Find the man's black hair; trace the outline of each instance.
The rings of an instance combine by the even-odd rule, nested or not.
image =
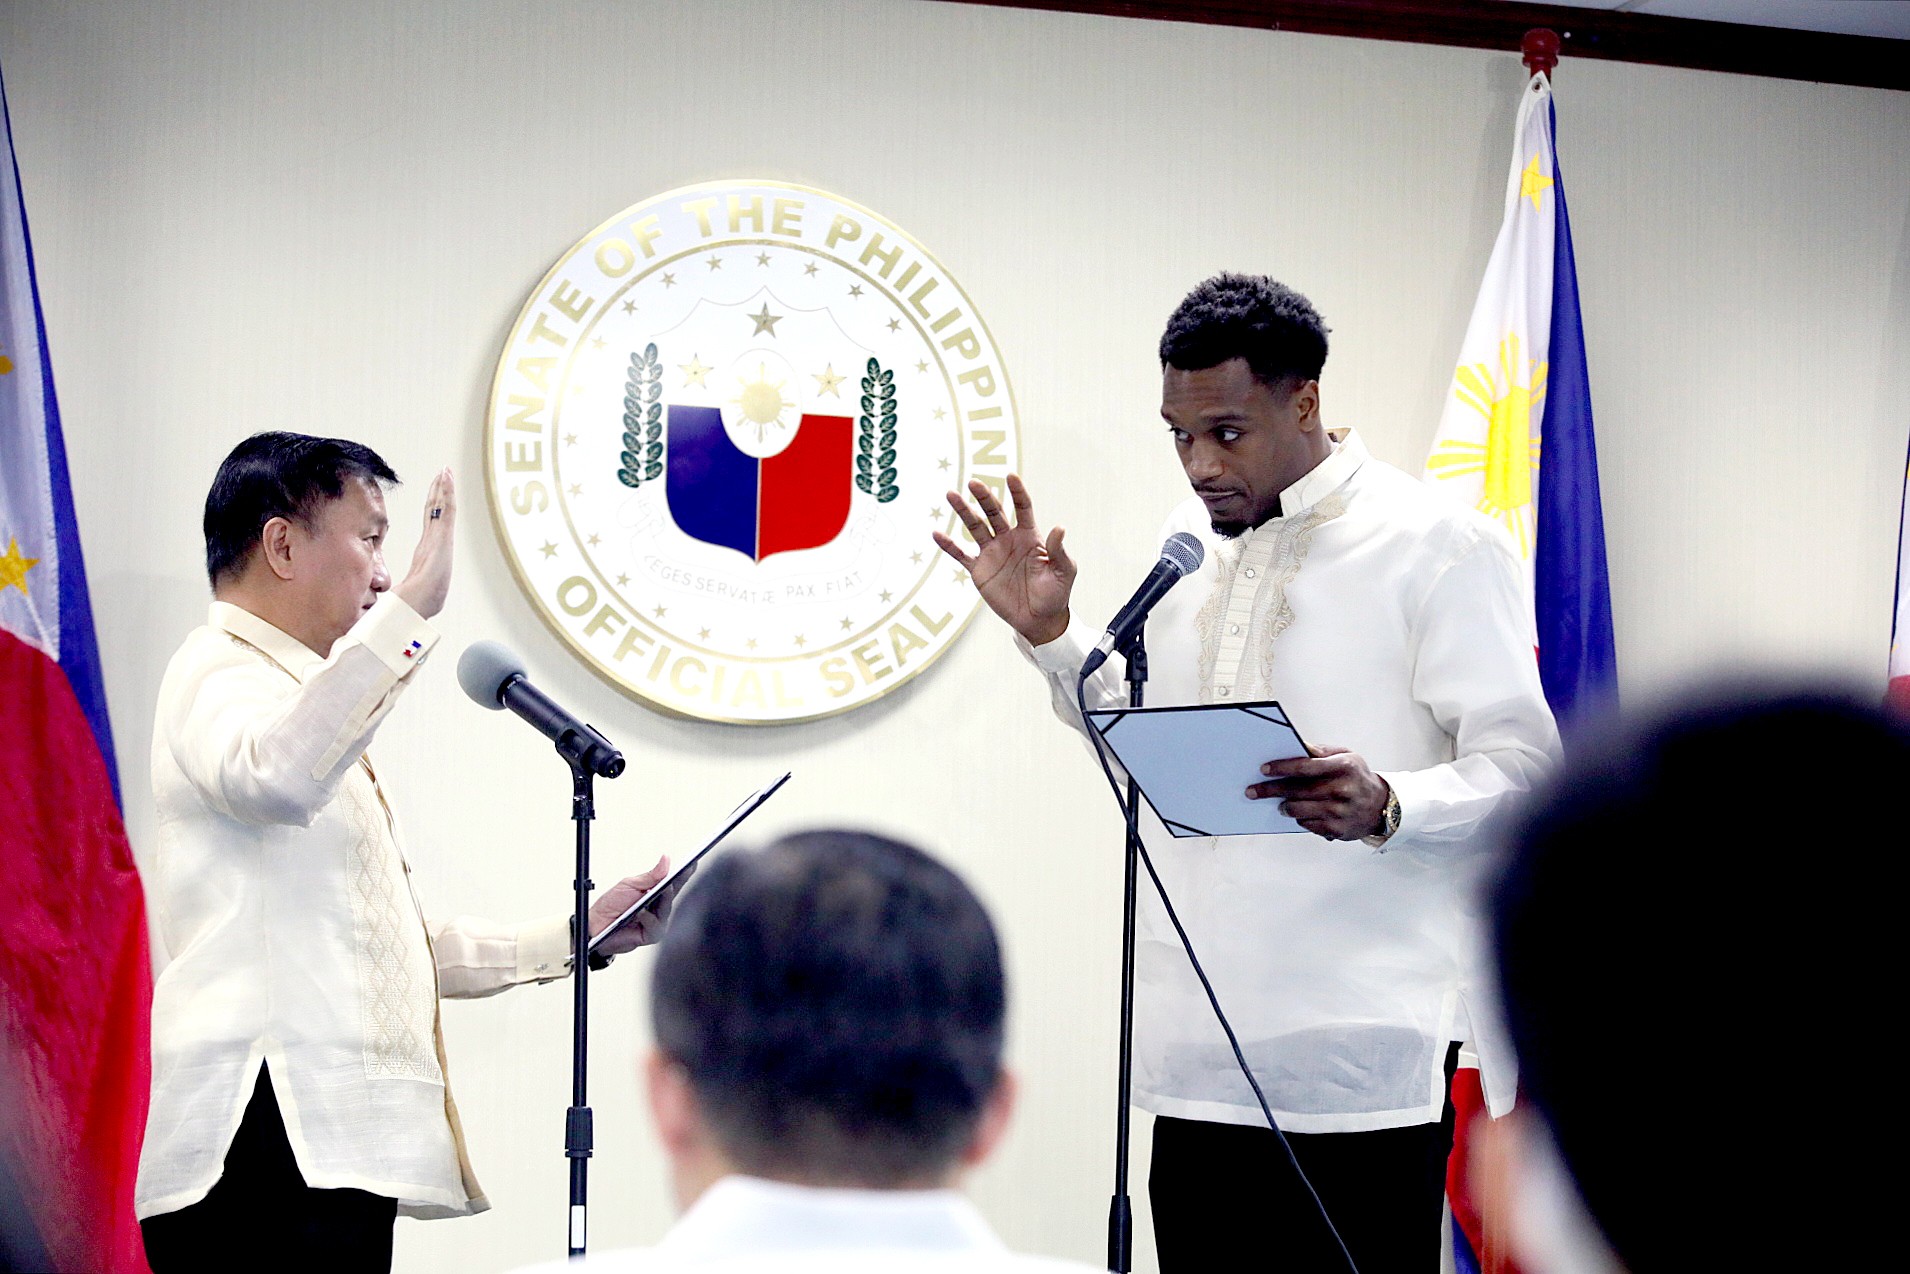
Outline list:
[[[222,462],[207,496],[203,519],[208,577],[215,588],[239,574],[268,521],[280,516],[310,528],[321,503],[342,497],[348,481],[357,478],[389,486],[400,481],[388,464],[371,449],[353,441],[274,431],[257,433],[238,444]]]
[[[825,829],[784,838],[759,851],[730,853],[702,869],[680,902],[658,954],[651,995],[654,1032],[661,1053],[681,1066],[724,1153],[746,1172],[778,1178],[887,1187],[940,1179],[970,1143],[986,1101],[1000,1080],[1006,993],[997,935],[978,899],[954,873],[912,846],[870,834]]]
[[[1186,371],[1204,370],[1243,357],[1256,378],[1271,389],[1286,390],[1319,377],[1328,353],[1328,328],[1309,299],[1267,276],[1221,273],[1200,284],[1184,298],[1169,319],[1158,350],[1163,365]]]
[[[1880,1015],[1894,999],[1901,954],[1883,945],[1899,931],[1903,793],[1910,770],[1910,728],[1834,691],[1716,687],[1646,720],[1579,745],[1548,795],[1528,811],[1492,897],[1495,949],[1507,1020],[1521,1064],[1521,1089],[1543,1116],[1587,1207],[1618,1257],[1635,1274],[1661,1269],[1838,1268],[1861,1264],[1855,1237],[1866,1224],[1875,1239],[1890,1207],[1867,1216],[1851,1196],[1850,1122],[1890,1109],[1896,1047],[1882,1048]],[[1851,1260],[1831,1256],[1849,1240]]]

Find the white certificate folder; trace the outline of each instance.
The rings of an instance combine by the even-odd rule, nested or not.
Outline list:
[[[1259,768],[1268,761],[1309,755],[1308,749],[1278,701],[1230,705],[1201,705],[1089,711],[1087,718],[1170,833],[1178,838],[1304,833],[1298,822],[1281,813],[1278,799],[1251,800],[1244,794],[1248,786],[1264,780]]]

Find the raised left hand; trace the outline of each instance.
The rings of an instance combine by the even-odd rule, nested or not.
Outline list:
[[[1387,784],[1373,772],[1362,757],[1344,748],[1318,746],[1310,748],[1311,755],[1267,762],[1260,769],[1269,779],[1246,788],[1249,799],[1281,799],[1281,811],[1299,822],[1303,828],[1327,839],[1354,840],[1377,832],[1390,790]]]
[[[604,941],[597,950],[604,955],[622,954],[660,940],[667,926],[669,912],[675,897],[694,872],[693,867],[673,883],[656,904],[637,914],[619,930]],[[638,875],[625,878],[602,892],[592,904],[589,913],[590,930],[593,938],[668,874],[669,861],[666,855],[651,869]]]

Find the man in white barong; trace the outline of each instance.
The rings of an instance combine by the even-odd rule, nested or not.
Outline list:
[[[422,533],[406,577],[394,587],[383,557],[388,525],[383,491],[398,478],[378,455],[358,442],[265,432],[243,441],[224,460],[207,497],[203,526],[213,599],[206,624],[189,634],[162,679],[151,754],[158,841],[144,879],[170,959],[157,980],[152,1010],[153,1086],[135,1200],[154,1274],[289,1261],[328,1271],[388,1271],[395,1214],[443,1218],[489,1207],[471,1169],[447,1079],[438,998],[475,997],[569,973],[569,917],[512,926],[470,917],[429,920],[414,889],[398,821],[366,748],[440,638],[428,621],[443,608],[450,584],[457,510],[451,471],[440,471],[427,491]],[[590,911],[595,933],[665,874],[665,864],[604,891]],[[660,920],[614,933],[599,950],[622,951],[653,939]]]
[[[1307,298],[1266,277],[1223,274],[1200,285],[1177,308],[1161,341],[1162,415],[1194,496],[1171,513],[1160,535],[1187,532],[1202,541],[1205,560],[1155,607],[1147,627],[1150,706],[1278,701],[1313,751],[1306,759],[1240,758],[1246,795],[1277,802],[1306,834],[1172,841],[1149,814],[1143,830],[1155,864],[1298,1162],[1363,1273],[1437,1270],[1445,1164],[1452,1138],[1447,1091],[1459,1041],[1479,1046],[1490,1096],[1510,1101],[1509,1064],[1485,1024],[1471,895],[1490,824],[1553,763],[1558,738],[1540,686],[1519,559],[1502,531],[1371,455],[1357,434],[1324,424],[1320,383],[1328,330]],[[1338,1246],[1262,1115],[1159,902],[1143,886],[1138,941],[1134,1099],[1155,1116],[1149,1190],[1161,1266],[1167,1273],[1221,1267],[1254,1250],[1310,1270],[1345,1268]],[[1077,728],[1076,677],[1099,635],[1069,611],[1076,571],[1058,527],[1041,532],[1025,485],[1009,478],[1013,519],[984,484],[948,496],[975,544],[936,535],[1049,681],[1056,712]],[[1088,708],[1124,705],[1122,661],[1114,657],[1087,684]]]

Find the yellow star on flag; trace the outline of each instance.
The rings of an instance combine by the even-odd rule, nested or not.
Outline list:
[[[693,357],[692,363],[679,365],[686,377],[684,384],[685,389],[692,384],[707,388],[706,379],[708,373],[714,369],[705,366],[700,363],[700,357]]]
[[[812,377],[818,381],[819,387],[818,393],[826,393],[840,397],[838,387],[846,377],[834,373],[831,365],[826,365],[824,373],[817,374],[811,373]]]
[[[1530,161],[1521,174],[1520,197],[1531,199],[1535,212],[1541,211],[1541,203],[1540,196],[1544,190],[1554,185],[1554,180],[1539,171],[1540,155],[1535,151]]]
[[[27,572],[38,564],[40,559],[27,558],[21,553],[16,539],[10,536],[7,554],[0,555],[0,593],[9,587],[17,586],[24,595],[29,593],[26,580]]]

